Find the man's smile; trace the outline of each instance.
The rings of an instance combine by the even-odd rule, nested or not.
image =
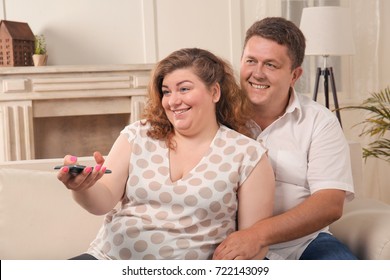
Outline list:
[[[250,82],[249,83],[250,85],[256,89],[266,89],[270,87],[269,85],[263,85],[257,84]]]

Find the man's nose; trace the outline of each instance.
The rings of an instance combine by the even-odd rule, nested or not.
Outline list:
[[[253,76],[257,79],[259,79],[264,78],[265,74],[264,76],[263,65],[259,63],[259,65],[258,63],[254,69],[253,74]]]

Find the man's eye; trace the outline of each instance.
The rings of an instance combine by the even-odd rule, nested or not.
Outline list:
[[[270,63],[266,63],[266,66],[270,68],[276,68],[276,66],[274,64]]]
[[[250,64],[254,63],[254,60],[252,59],[248,59],[247,58],[246,63]]]

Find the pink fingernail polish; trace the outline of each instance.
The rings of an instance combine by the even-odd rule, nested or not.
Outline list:
[[[96,164],[95,169],[97,172],[100,171],[101,167],[101,165],[97,165]]]
[[[68,173],[69,169],[69,167],[65,166],[63,168],[62,166],[62,171],[66,173]]]
[[[70,160],[73,162],[76,162],[77,161],[77,157],[75,156],[71,156]]]
[[[92,171],[92,167],[87,167],[83,170],[87,173],[90,173]]]
[[[102,167],[102,172],[105,173],[106,169],[106,167]]]

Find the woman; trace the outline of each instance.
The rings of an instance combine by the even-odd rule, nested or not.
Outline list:
[[[153,71],[149,89],[149,97],[145,112],[145,119],[127,126],[118,137],[105,161],[99,152],[93,153],[97,164],[94,168],[88,167],[79,175],[73,176],[66,165],[59,171],[58,177],[73,193],[74,199],[89,212],[99,215],[106,214],[105,222],[86,254],[82,257],[102,259],[211,259],[215,247],[235,230],[249,227],[260,219],[268,217],[272,214],[274,185],[273,172],[266,156],[266,151],[260,144],[240,133],[250,134],[246,125],[248,119],[246,98],[237,85],[231,67],[226,62],[205,50],[193,48],[176,51],[158,63]],[[65,164],[74,164],[78,158],[67,155],[64,160]],[[107,168],[113,170],[111,174],[103,176]],[[255,257],[264,258],[266,249]],[[120,207],[114,208],[121,201]]]

